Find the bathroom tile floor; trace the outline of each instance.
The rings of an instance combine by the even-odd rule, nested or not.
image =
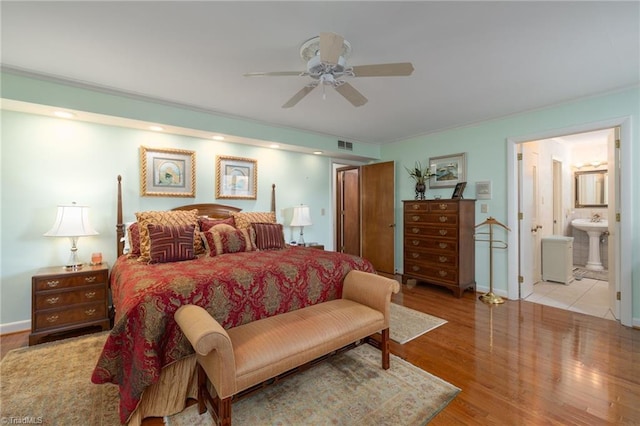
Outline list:
[[[608,305],[609,293],[608,282],[589,278],[583,278],[580,281],[575,279],[567,285],[560,283],[541,281],[534,285],[533,293],[524,300],[536,303],[546,305],[608,319],[615,320]]]

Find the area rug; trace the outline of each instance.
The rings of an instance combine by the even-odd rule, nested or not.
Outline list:
[[[0,361],[0,418],[8,424],[81,425],[111,426],[120,425],[118,411],[118,388],[114,385],[96,385],[91,382],[91,375],[107,336],[107,332],[12,350]]]
[[[395,356],[391,356],[391,369],[386,371],[380,369],[380,351],[368,345],[363,345],[315,367],[234,404],[234,424],[260,425],[264,416],[274,416],[268,424],[298,424],[302,418],[305,424],[354,424],[405,425],[424,424],[446,406],[461,390]],[[118,405],[118,390],[116,385],[95,385],[89,380],[106,338],[106,332],[11,350],[0,363],[0,418],[17,422],[50,425],[77,425],[119,426]],[[417,322],[427,315],[392,303],[391,329],[403,330],[401,324]],[[170,425],[190,425],[197,421],[209,421],[209,416],[198,416],[195,406],[169,418]],[[438,325],[428,326],[423,323],[417,336]],[[264,412],[252,411],[254,406],[265,406]],[[242,407],[251,406],[250,411]]]
[[[302,373],[297,374],[232,404],[232,424],[244,426],[268,425],[425,425],[459,393],[460,389],[395,356],[391,355],[391,366],[389,370],[381,370],[380,351],[366,344],[329,359]],[[176,415],[165,418],[166,426],[209,426],[214,424],[209,413],[199,414],[195,404]]]
[[[398,343],[403,344],[420,336],[446,323],[446,320],[433,316],[399,305],[395,303],[391,303],[390,316],[390,338]]]
[[[608,275],[608,271],[598,271],[590,270],[586,268],[582,267],[575,267],[573,270],[573,274],[575,279],[580,280],[583,278],[593,279],[603,281],[608,281],[609,279]]]

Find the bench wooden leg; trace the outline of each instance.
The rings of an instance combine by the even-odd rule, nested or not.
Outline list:
[[[209,412],[216,426],[231,426],[231,416],[232,396],[221,400],[218,396],[212,397],[207,387],[208,379],[204,370],[198,362],[198,406],[199,414],[204,414],[209,408]]]
[[[382,368],[386,370],[390,368],[390,332],[388,328],[382,330],[381,335],[381,346],[382,364]]]

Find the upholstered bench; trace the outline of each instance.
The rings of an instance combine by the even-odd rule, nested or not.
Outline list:
[[[351,271],[345,276],[342,298],[262,319],[226,330],[202,308],[194,305],[185,305],[176,312],[175,319],[196,351],[198,364],[198,401],[200,414],[204,413],[208,403],[213,418],[218,425],[231,425],[231,405],[233,397],[246,390],[349,345],[381,332],[380,346],[383,369],[389,369],[389,315],[391,294],[399,291],[399,282],[375,274],[359,271]],[[208,390],[207,377],[217,395],[212,398]]]

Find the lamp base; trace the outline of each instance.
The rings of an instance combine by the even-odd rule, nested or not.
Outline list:
[[[65,266],[65,269],[70,270],[75,270],[83,268],[83,262],[80,261],[77,255],[77,237],[70,237],[72,244],[70,256]]]
[[[483,302],[489,304],[500,304],[504,303],[504,301],[501,297],[497,295],[492,292],[490,292],[483,295],[479,296],[479,299]]]
[[[82,269],[82,268],[84,264],[82,263],[79,263],[75,264],[69,264],[65,265],[65,269],[68,270],[75,270]]]

